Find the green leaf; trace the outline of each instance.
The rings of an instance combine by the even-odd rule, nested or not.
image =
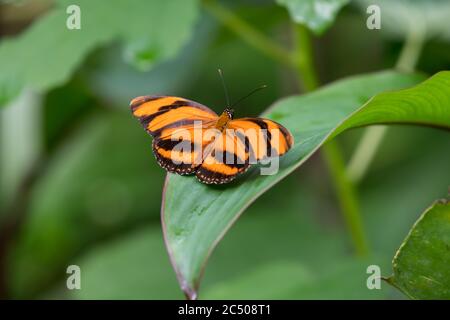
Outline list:
[[[413,299],[450,299],[450,202],[446,200],[442,200],[434,203],[431,207],[426,210],[415,224],[395,255],[393,262],[393,266],[394,274],[387,280]]]
[[[316,34],[322,34],[332,24],[340,9],[350,1],[348,0],[277,0],[278,4],[285,6],[288,10],[292,19],[298,23],[304,24]]]
[[[388,71],[342,80],[308,95],[289,97],[278,102],[268,111],[263,116],[279,121],[294,133],[295,145],[280,161],[280,168],[277,174],[269,176],[260,176],[257,165],[235,182],[224,186],[210,186],[199,183],[194,177],[186,177],[169,174],[166,179],[165,192],[162,207],[162,218],[166,244],[182,288],[192,298],[196,296],[202,271],[207,260],[213,249],[240,214],[259,196],[303,163],[328,139],[347,129],[355,127],[379,123],[412,123],[438,126],[450,128],[450,72],[441,72],[418,86],[405,90],[380,94],[364,104],[372,96],[381,91],[404,88],[420,81],[421,77],[412,75],[404,75]]]
[[[124,44],[124,58],[141,70],[148,70],[156,63],[172,57],[186,42],[190,35],[198,13],[198,0],[155,1],[119,0],[109,2],[82,0],[60,0],[54,8],[36,22],[20,36],[6,39],[0,45],[0,104],[4,104],[17,95],[23,87],[28,86],[37,91],[43,91],[66,82],[90,51],[118,40]],[[70,5],[79,5],[81,12],[81,29],[69,30],[66,26],[67,15],[66,8]],[[184,12],[175,19],[174,12]]]

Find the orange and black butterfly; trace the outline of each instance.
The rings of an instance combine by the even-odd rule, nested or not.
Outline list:
[[[238,175],[246,171],[250,165],[264,159],[283,155],[290,149],[293,143],[293,137],[287,129],[274,121],[262,118],[247,118],[233,119],[233,109],[227,107],[220,116],[206,106],[187,99],[171,96],[142,96],[131,100],[130,107],[133,115],[138,118],[145,129],[153,138],[153,152],[159,165],[168,171],[182,175],[195,174],[199,181],[208,184],[222,184],[230,182]]]

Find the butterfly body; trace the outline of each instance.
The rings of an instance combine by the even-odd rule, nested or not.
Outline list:
[[[142,96],[131,100],[130,107],[133,115],[138,118],[145,129],[153,138],[153,152],[159,165],[168,171],[183,175],[194,174],[201,182],[209,184],[222,184],[230,182],[238,175],[246,171],[250,165],[266,158],[283,155],[290,149],[293,143],[293,138],[287,129],[272,120],[260,118],[249,118],[233,119],[234,111],[230,108],[226,108],[220,116],[205,106],[187,99],[169,96]]]
[[[232,109],[226,108],[219,117],[215,125],[215,128],[219,130],[224,130],[227,126],[229,121],[233,119],[234,113],[234,112]]]

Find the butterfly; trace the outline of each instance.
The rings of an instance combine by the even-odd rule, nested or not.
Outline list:
[[[200,182],[208,184],[222,184],[230,182],[237,176],[245,172],[252,164],[265,159],[285,154],[293,146],[293,136],[287,129],[277,122],[263,118],[233,118],[234,110],[227,107],[220,116],[204,105],[181,97],[149,95],[137,97],[131,101],[130,106],[132,114],[139,119],[144,128],[153,138],[152,149],[157,161],[160,166],[169,172],[184,175],[195,174]]]

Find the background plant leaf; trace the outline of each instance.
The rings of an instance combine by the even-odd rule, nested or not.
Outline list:
[[[336,261],[335,265],[326,272],[318,275],[316,270],[312,270],[299,263],[285,262],[267,263],[263,266],[237,276],[230,281],[225,281],[205,290],[204,298],[209,299],[244,299],[286,299],[286,297],[293,299],[378,299],[386,298],[386,290],[368,290],[366,284],[367,275],[366,271],[367,267],[374,260],[349,258],[346,262]],[[257,284],[264,284],[264,291]],[[349,277],[350,274],[358,276]]]
[[[167,247],[183,290],[193,297],[196,295],[203,266],[214,247],[231,225],[248,206],[261,194],[304,162],[327,138],[350,128],[377,123],[418,123],[450,127],[450,94],[447,89],[450,82],[450,72],[442,72],[416,87],[406,90],[378,95],[359,110],[357,109],[372,96],[381,91],[396,89],[417,83],[421,77],[412,75],[404,75],[392,72],[383,72],[340,81],[311,94],[286,98],[275,104],[264,116],[280,122],[292,131],[296,142],[291,151],[281,159],[279,173],[271,176],[260,176],[256,166],[233,184],[220,187],[212,187],[199,183],[192,177],[183,177],[169,174],[166,180],[165,195],[162,206],[163,221]]]
[[[394,274],[387,281],[401,290],[410,297],[414,299],[450,299],[450,202],[446,200],[442,200],[434,203],[431,207],[427,209],[411,229],[409,234],[401,245],[394,258],[393,263]]]
[[[443,0],[358,0],[354,2],[365,12],[368,6],[373,5],[379,6],[381,13],[381,30],[393,36],[403,38],[406,34],[417,31],[422,32],[428,38],[437,38],[445,40],[450,40],[450,21],[448,17],[450,14],[450,2]]]
[[[277,3],[287,8],[292,19],[298,23],[304,24],[316,34],[322,34],[333,22],[340,9],[350,1],[348,0],[277,0]]]
[[[65,82],[91,51],[99,47],[118,41],[123,44],[123,58],[141,70],[148,70],[156,63],[172,57],[185,43],[191,34],[198,12],[198,0],[153,1],[121,0],[108,2],[108,14],[105,14],[105,3],[100,1],[78,0],[74,1],[59,0],[55,7],[37,21],[20,36],[3,40],[0,46],[0,105],[4,105],[19,93],[23,87],[28,86],[37,91],[44,91]],[[67,13],[66,8],[70,5],[79,5],[81,12],[81,30],[69,30],[66,26]],[[174,19],[173,12],[184,12]]]

